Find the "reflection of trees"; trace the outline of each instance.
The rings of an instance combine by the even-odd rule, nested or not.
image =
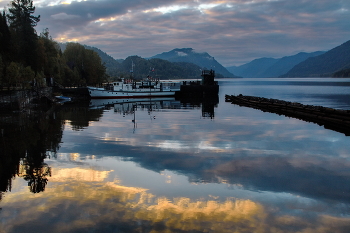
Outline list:
[[[60,113],[62,117],[62,119],[69,120],[73,130],[74,130],[78,131],[88,127],[89,126],[89,122],[93,121],[97,121],[102,117],[103,113],[103,109],[90,109],[88,108],[89,104],[88,102],[84,107],[84,103],[82,103],[78,106],[64,106],[60,109]]]
[[[30,162],[25,159],[24,158],[21,162],[21,170],[19,175],[23,176],[24,180],[28,181],[28,186],[30,187],[30,191],[34,193],[38,193],[44,191],[46,185],[48,181],[48,176],[51,176],[51,167],[49,167],[46,163],[36,164]]]
[[[52,109],[47,112],[30,111],[23,113],[19,113],[8,115],[0,115],[0,127],[1,131],[0,138],[0,192],[11,191],[12,180],[16,175],[21,176],[27,181],[31,191],[36,193],[44,190],[51,172],[49,166],[43,162],[46,157],[48,151],[54,154],[57,152],[62,135],[63,123],[60,119],[57,119],[57,115]]]
[[[31,192],[36,193],[44,191],[47,183],[51,174],[51,168],[43,161],[49,154],[54,154],[58,151],[62,136],[64,121],[69,120],[72,126],[73,130],[80,130],[88,126],[90,121],[98,120],[103,115],[103,110],[98,109],[93,110],[89,110],[87,106],[80,105],[79,107],[70,105],[66,106],[61,106],[50,109],[40,110],[11,114],[0,114],[0,201],[3,192],[11,191],[12,185],[12,179],[16,176],[22,177],[27,181]]]

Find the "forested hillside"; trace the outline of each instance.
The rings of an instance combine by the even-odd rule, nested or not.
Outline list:
[[[293,68],[282,77],[313,77],[332,76],[334,73],[344,69],[350,69],[350,41],[347,42],[342,44],[343,45],[338,46],[323,54],[315,57],[310,58],[300,63]]]
[[[122,59],[116,60],[112,57],[98,48],[84,45],[85,48],[95,51],[100,57],[103,63],[106,68],[106,73],[109,77],[108,79],[110,81],[125,77],[131,77],[131,69],[133,69],[133,78],[139,79],[147,77],[149,75],[161,79],[197,79],[201,78],[201,70],[204,68],[189,62],[171,62],[164,59],[152,58],[148,59],[137,56],[130,56],[124,60]],[[64,52],[67,44],[59,44],[62,50]],[[223,78],[224,76],[220,74],[216,74],[216,78]]]
[[[333,74],[333,77],[342,77],[340,78],[346,77],[350,77],[350,69],[343,69],[339,71],[338,71]]]
[[[296,65],[302,62],[311,57],[314,57],[322,54],[325,52],[320,51],[316,51],[318,52],[308,53],[302,52],[292,56],[286,56],[281,58],[277,60],[277,62],[263,72],[261,76],[264,77],[278,77],[286,73],[290,70]]]
[[[265,78],[272,77],[278,77],[286,73],[296,65],[310,57],[318,56],[324,53],[319,51],[318,52],[308,53],[299,53],[295,55],[291,56],[286,56],[278,59],[272,58],[264,58],[256,59],[246,64],[242,65],[238,67],[228,67],[227,69],[233,73],[240,76],[245,77]]]
[[[161,79],[194,79],[201,78],[201,67],[190,63],[172,62],[167,61],[162,59],[145,59],[138,56],[130,56],[121,62],[119,66],[118,71],[112,76],[117,77],[130,77],[131,73],[130,71],[133,70],[133,77],[137,79],[141,79],[150,76]]]
[[[267,69],[277,62],[277,59],[271,58],[260,58],[252,61],[246,64],[236,67],[228,67],[227,69],[233,73],[239,76],[246,78],[261,77],[261,74]]]

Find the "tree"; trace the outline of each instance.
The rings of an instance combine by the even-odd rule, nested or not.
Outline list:
[[[20,68],[20,64],[13,62],[11,62],[7,68],[7,72],[5,77],[3,81],[5,83],[9,86],[16,86],[17,83],[20,78],[20,71],[19,73]]]
[[[10,25],[10,29],[13,31],[14,37],[14,43],[18,44],[17,51],[14,52],[16,56],[15,60],[24,64],[24,66],[29,66],[36,72],[39,70],[36,51],[37,51],[37,42],[38,38],[36,32],[34,28],[40,20],[40,16],[32,16],[35,11],[32,0],[13,0],[10,4],[8,11],[7,17]]]
[[[0,85],[1,85],[3,77],[4,77],[3,71],[4,67],[1,54],[0,55]]]
[[[11,40],[11,36],[9,28],[7,22],[5,11],[3,11],[2,14],[0,12],[0,53],[3,57],[3,60],[8,60],[10,56]]]
[[[63,54],[64,59],[69,68],[73,71],[73,76],[72,73],[70,77],[74,82],[70,84],[79,84],[77,85],[86,84],[96,84],[105,81],[105,68],[98,54],[94,51],[85,48],[81,45],[77,43],[68,43],[65,50]]]
[[[94,84],[99,83],[103,80],[100,80],[105,76],[105,72],[106,70],[102,63],[100,56],[95,52],[91,50],[86,49],[84,52],[85,74],[86,72],[86,83],[90,84]]]
[[[60,49],[58,45],[49,35],[49,29],[45,28],[43,31],[40,35],[38,39],[37,55],[38,63],[40,66],[40,68],[43,72],[45,77],[53,77],[58,80],[59,80],[61,75],[60,68],[59,59],[60,61]]]
[[[8,16],[11,26],[17,30],[23,31],[26,30],[34,31],[35,32],[34,28],[40,20],[40,14],[39,16],[35,16],[31,15],[35,12],[35,8],[33,5],[33,1],[31,0],[13,0],[10,4],[9,12]]]
[[[6,75],[6,68],[10,62],[11,58],[11,47],[12,49],[11,42],[11,36],[6,17],[5,11],[3,11],[0,15],[0,55],[1,59],[0,63],[0,83],[2,78]]]

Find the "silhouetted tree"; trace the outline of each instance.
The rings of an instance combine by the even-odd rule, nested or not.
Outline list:
[[[58,43],[53,40],[49,34],[49,29],[47,28],[43,30],[38,39],[38,46],[37,50],[38,62],[39,63],[45,77],[50,78],[52,77],[61,84],[62,78],[62,69],[60,68],[61,64],[60,60],[62,55],[62,53],[60,53],[60,49]]]
[[[68,43],[64,52],[63,55],[65,61],[68,66],[73,72],[70,77],[71,78],[70,83],[75,84],[96,84],[105,81],[106,76],[105,71],[106,70],[98,54],[94,51],[85,48],[81,45],[77,43]]]
[[[0,83],[1,81],[1,77],[5,77],[6,68],[11,58],[11,36],[9,28],[7,22],[7,18],[4,10],[0,15],[0,58],[1,56],[0,63]]]
[[[10,28],[13,31],[14,41],[17,45],[17,47],[14,53],[16,57],[15,60],[22,63],[25,67],[30,66],[37,73],[39,69],[37,62],[37,42],[38,38],[36,32],[34,28],[40,20],[40,16],[32,16],[35,11],[32,0],[13,0],[10,4],[8,11],[7,17],[9,22]]]

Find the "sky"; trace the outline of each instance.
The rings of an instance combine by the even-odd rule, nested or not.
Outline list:
[[[302,52],[327,51],[345,42],[350,40],[350,0],[216,0],[85,0],[33,0],[36,10],[34,15],[40,15],[41,19],[36,28],[38,34],[48,27],[51,37],[58,42],[75,42],[96,47],[100,49],[116,59],[124,59],[129,56],[136,55],[146,58],[177,48],[192,48],[198,52],[207,52],[224,66],[242,65],[254,59],[265,57],[279,58],[296,54]],[[11,1],[5,0],[0,0],[0,9],[8,6]]]

